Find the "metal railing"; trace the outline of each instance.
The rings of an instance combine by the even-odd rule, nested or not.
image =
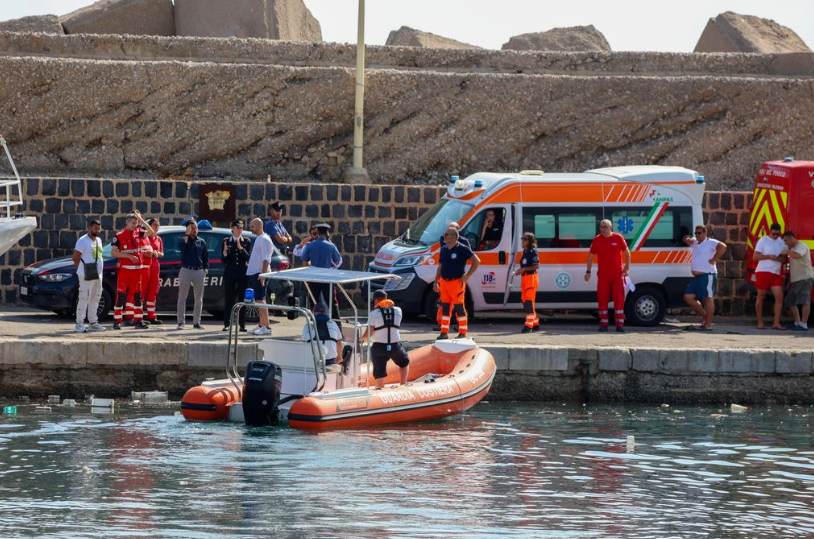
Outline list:
[[[13,171],[14,175],[14,179],[8,179],[6,178],[0,179],[0,218],[4,217],[9,218],[13,218],[12,208],[20,207],[23,205],[22,194],[22,182],[15,165],[5,139],[0,134],[0,144],[3,148]],[[12,193],[15,187],[17,188],[16,196]]]

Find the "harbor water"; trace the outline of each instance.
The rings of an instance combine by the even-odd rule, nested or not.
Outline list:
[[[285,428],[246,428],[240,425],[189,423],[172,409],[142,409],[119,405],[112,414],[92,414],[89,408],[53,406],[50,412],[36,412],[32,404],[17,403],[16,414],[0,415],[0,538],[266,538],[270,537],[407,538],[673,538],[814,537],[814,407],[759,407],[736,413],[722,407],[588,407],[567,405],[482,403],[465,415],[429,424],[312,434]]]

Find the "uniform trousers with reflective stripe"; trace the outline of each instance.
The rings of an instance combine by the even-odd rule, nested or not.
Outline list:
[[[461,278],[455,279],[445,279],[441,278],[439,281],[439,292],[441,304],[441,333],[449,333],[451,314],[455,312],[459,326],[459,333],[466,334],[468,331],[468,323],[467,314],[464,306],[465,296],[465,284]]]
[[[135,295],[141,293],[141,278],[142,274],[141,269],[129,269],[119,268],[117,284],[117,296],[114,311],[114,322],[121,323],[124,314],[128,319],[132,318],[137,322],[142,320],[143,316],[141,301],[135,302]]]
[[[616,326],[623,326],[625,321],[624,308],[624,286],[622,274],[606,277],[599,273],[598,277],[597,296],[599,315],[599,321],[601,326],[609,326],[609,302],[612,298],[614,306],[614,316]]]
[[[193,270],[186,268],[181,268],[179,275],[179,284],[177,306],[177,323],[182,325],[185,321],[186,313],[186,304],[190,285],[192,285],[194,293],[193,314],[193,324],[200,324],[202,312],[204,292],[204,284],[206,273],[204,269],[197,270]]]
[[[526,311],[526,315],[525,326],[531,328],[535,327],[539,325],[539,319],[536,314],[536,298],[539,282],[538,274],[535,272],[521,275],[521,300]]]

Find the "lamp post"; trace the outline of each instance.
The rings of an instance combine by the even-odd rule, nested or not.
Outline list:
[[[358,26],[355,83],[355,105],[352,167],[345,170],[345,180],[349,183],[367,183],[370,179],[363,164],[364,120],[365,61],[364,27],[365,19],[365,0],[359,0],[358,9]]]

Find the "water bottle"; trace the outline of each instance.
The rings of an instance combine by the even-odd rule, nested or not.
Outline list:
[[[244,299],[244,303],[254,303],[255,299],[254,290],[251,288],[247,288],[245,294]]]
[[[13,415],[17,413],[17,406],[5,406],[3,409],[3,414],[9,415]]]

